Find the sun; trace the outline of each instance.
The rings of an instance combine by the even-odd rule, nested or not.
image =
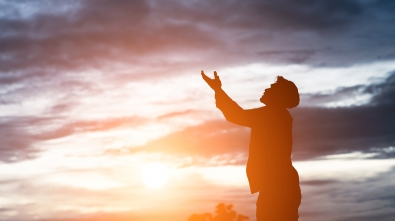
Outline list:
[[[161,163],[157,162],[151,162],[153,163],[148,163],[144,168],[142,172],[142,177],[145,184],[149,187],[153,188],[157,188],[161,187],[167,182],[168,176],[168,171],[165,165]]]

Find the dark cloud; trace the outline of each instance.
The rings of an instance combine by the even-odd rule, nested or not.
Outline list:
[[[374,151],[372,148],[385,148],[395,145],[395,119],[394,115],[395,111],[395,75],[393,72],[384,82],[363,87],[361,86],[339,90],[345,93],[349,93],[349,91],[357,90],[372,94],[373,96],[370,102],[367,105],[335,108],[298,108],[292,111],[294,119],[294,149],[295,157],[308,157],[346,151],[365,151],[363,152]],[[390,152],[385,156],[391,156]]]
[[[352,99],[359,96],[367,94],[371,94],[372,95],[373,93],[367,91],[367,89],[366,85],[354,85],[356,86],[339,88],[336,91],[332,92],[321,92],[313,94],[301,94],[301,101],[300,106],[323,106],[326,104],[334,102],[340,102],[348,99]]]
[[[31,16],[17,16],[23,10],[22,4],[30,5],[23,1],[16,1],[13,6],[4,6],[3,12],[10,8],[14,15],[0,17],[0,27],[2,31],[0,35],[0,83],[9,84],[35,77],[49,78],[64,72],[98,69],[102,71],[112,70],[116,72],[116,65],[120,64],[149,67],[163,67],[156,70],[146,70],[146,73],[129,73],[130,79],[139,79],[145,76],[162,76],[167,67],[171,67],[166,74],[176,74],[189,69],[205,67],[217,67],[256,62],[299,63],[314,65],[347,65],[395,58],[395,41],[392,35],[395,6],[389,1],[345,1],[335,0],[315,1],[311,0],[249,1],[165,1],[72,1],[68,10],[65,3],[61,7],[52,0],[41,3],[29,3],[37,11]],[[58,8],[67,8],[61,13],[57,13]],[[52,72],[51,76],[44,73]],[[181,56],[188,59],[179,59]]]
[[[393,220],[395,213],[393,209],[395,205],[395,194],[393,181],[394,175],[394,167],[388,171],[383,173],[377,174],[373,177],[358,181],[356,180],[329,182],[322,185],[303,185],[304,182],[312,182],[310,181],[301,181],[303,198],[301,206],[299,210],[300,217],[309,220],[337,220],[344,221],[361,220],[365,221],[376,220],[383,220],[388,221]],[[339,211],[334,214],[333,211]]]
[[[371,105],[376,106],[387,106],[390,108],[394,106],[395,94],[395,71],[393,71],[386,80],[386,82],[382,84],[375,84],[368,86],[365,90],[365,92],[375,94],[371,102]]]
[[[308,180],[304,181],[300,181],[300,185],[304,186],[305,185],[319,186],[326,185],[338,182],[339,181],[333,180]]]
[[[106,68],[106,64],[127,63],[138,66],[150,65],[155,64],[165,66],[172,62],[163,59],[152,59],[151,56],[162,55],[197,50],[220,44],[220,42],[205,34],[195,26],[179,24],[173,24],[164,19],[160,18],[147,1],[134,1],[130,2],[122,1],[113,2],[103,1],[81,1],[82,5],[79,10],[64,14],[55,14],[42,12],[28,19],[20,18],[10,19],[6,18],[0,19],[0,26],[2,30],[0,45],[0,54],[5,58],[0,60],[1,64],[0,70],[5,73],[18,71],[27,73],[19,74],[24,80],[38,75],[30,71],[36,69],[46,72],[55,68],[61,75],[63,71],[78,71],[95,68]],[[15,76],[7,76],[2,79],[3,84],[18,80]]]

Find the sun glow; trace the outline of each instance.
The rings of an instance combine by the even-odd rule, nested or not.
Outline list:
[[[167,182],[168,176],[168,171],[165,165],[161,163],[155,162],[145,165],[145,166],[142,172],[142,177],[145,184],[149,187],[153,188],[157,188],[161,187]]]

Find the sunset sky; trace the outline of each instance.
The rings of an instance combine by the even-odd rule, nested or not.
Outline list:
[[[200,70],[212,77],[215,69],[221,79],[224,90],[245,109],[263,106],[258,100],[279,74],[292,81],[298,86],[301,97],[300,106],[290,110],[294,120],[293,162],[300,175],[303,198],[299,209],[300,221],[350,221],[393,220],[395,215],[395,0],[260,0],[249,1],[221,0],[136,0],[130,1],[106,0],[0,0],[0,220],[75,221],[111,220],[156,221],[185,221],[194,213],[213,213],[218,203],[233,204],[236,211],[255,220],[255,203],[257,194],[250,195],[245,169],[250,129],[226,122],[215,104],[214,93],[201,78]],[[163,186],[152,188],[144,178],[150,165],[160,164],[168,175]]]

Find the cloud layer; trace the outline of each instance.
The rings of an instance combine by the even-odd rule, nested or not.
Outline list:
[[[26,101],[52,96],[52,108],[46,112],[47,116],[68,120],[60,116],[79,104],[78,98],[121,87],[127,82],[137,82],[143,80],[164,79],[204,68],[220,68],[259,62],[274,64],[303,64],[313,66],[344,66],[393,59],[395,42],[392,36],[395,6],[392,1],[379,0],[373,1],[315,1],[307,0],[295,1],[283,0],[274,2],[268,1],[239,2],[235,1],[132,1],[72,1],[60,4],[50,1],[40,3],[20,1],[9,3],[3,0],[0,16],[0,86],[0,104],[10,107],[10,112],[20,109]],[[356,108],[327,110],[321,109],[311,109],[295,110],[295,134],[303,139],[295,142],[295,151],[305,151],[306,143],[315,143],[318,138],[322,139],[320,144],[314,144],[319,150],[334,150],[330,143],[321,143],[330,137],[340,139],[333,128],[320,135],[311,136],[329,126],[324,126],[319,130],[308,124],[329,114],[337,121],[348,122],[335,127],[342,128],[357,124],[360,118],[366,118],[368,125],[383,121],[374,119],[373,115],[387,116],[382,102],[392,103],[391,97],[382,93],[370,102],[378,105]],[[20,126],[36,121],[35,117],[31,119],[6,117],[2,119],[3,128],[10,135],[2,145],[2,149],[27,149],[32,140],[50,135],[42,134],[33,137]],[[380,134],[385,137],[375,137],[387,145],[394,141],[387,135],[388,125],[367,133]],[[357,146],[383,146],[377,142],[361,140],[357,143],[337,145],[347,149]],[[74,129],[65,129],[74,124],[78,127],[82,123],[60,123],[63,131],[57,130],[51,134],[71,134]],[[377,85],[365,89],[364,85],[343,89],[349,91],[362,90],[379,90]],[[306,126],[298,130],[299,119]],[[310,100],[323,99],[311,94]],[[354,132],[342,133],[352,136],[356,130],[346,130]],[[27,110],[33,115],[33,110]]]
[[[1,34],[0,33],[1,72],[9,74],[2,77],[1,82],[10,83],[37,77],[48,77],[65,72],[108,68],[113,70],[119,65],[130,64],[137,67],[155,65],[160,65],[162,70],[170,65],[174,70],[201,65],[223,66],[237,63],[241,64],[257,62],[294,63],[304,63],[314,65],[348,65],[394,58],[393,22],[395,6],[391,1],[380,0],[372,1],[319,1],[305,0],[297,1],[283,0],[274,2],[268,1],[241,2],[233,1],[167,1],[139,1],[130,2],[120,1],[75,1],[59,6],[50,1],[41,4],[22,2],[17,2],[13,5],[5,5],[2,11],[14,11],[13,16],[2,16],[0,20]],[[30,6],[30,16],[24,16],[26,6]],[[61,13],[58,8],[65,8]],[[155,74],[150,71],[146,74]]]

